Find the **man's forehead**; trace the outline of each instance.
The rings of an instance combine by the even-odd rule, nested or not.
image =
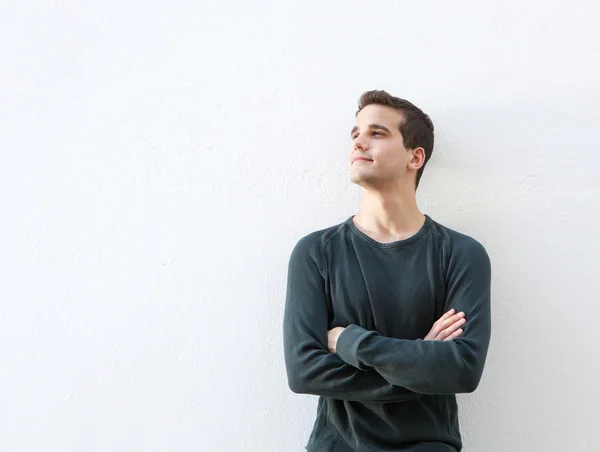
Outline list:
[[[354,127],[356,128],[365,127],[369,127],[370,124],[380,124],[395,129],[399,127],[403,118],[401,113],[394,108],[380,105],[372,104],[365,107],[356,115]]]

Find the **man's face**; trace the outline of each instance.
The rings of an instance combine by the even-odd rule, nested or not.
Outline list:
[[[399,126],[403,118],[400,112],[393,108],[381,105],[371,104],[363,108],[356,117],[355,125],[351,133],[351,145],[349,149],[350,177],[351,181],[359,185],[380,187],[397,185],[406,182],[409,176],[414,178],[407,170],[407,166],[413,154],[405,149],[402,136],[399,130]],[[371,159],[368,161],[355,159],[361,157]]]

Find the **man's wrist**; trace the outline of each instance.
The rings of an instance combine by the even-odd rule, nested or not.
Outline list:
[[[362,370],[367,370],[361,366],[357,356],[358,345],[367,337],[373,333],[359,326],[352,324],[350,324],[342,331],[337,340],[336,347],[336,353],[344,362]]]

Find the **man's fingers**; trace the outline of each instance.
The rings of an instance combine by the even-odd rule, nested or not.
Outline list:
[[[451,310],[447,312],[441,317],[433,324],[432,331],[435,331],[436,336],[438,334],[446,328],[448,324],[446,322],[448,321],[455,311],[456,310],[452,309]]]
[[[454,311],[456,310],[452,309],[447,312],[441,317],[438,320],[438,322],[442,322],[448,318],[456,312]]]
[[[466,319],[462,318],[461,319],[457,321],[445,329],[442,333],[444,339],[453,334],[465,323],[466,323]]]
[[[449,333],[455,332],[454,331],[457,329],[465,323],[466,323],[466,319],[465,318],[461,318],[445,329]]]
[[[447,312],[434,323],[439,324],[449,324],[455,321],[463,316],[464,316],[464,312],[455,313],[455,309],[452,309]]]
[[[457,330],[449,336],[447,338],[443,339],[444,341],[451,340],[457,337],[461,334],[462,334],[463,330],[461,329],[459,329]]]
[[[435,322],[431,330],[425,338],[428,340],[448,340],[449,337],[457,337],[460,333],[456,334],[457,329],[466,322],[465,316],[464,312],[455,313],[455,309],[452,309],[447,312]]]
[[[464,316],[464,312],[460,312],[452,316],[445,320],[441,323],[441,330],[445,329],[449,326],[461,320]]]
[[[447,326],[442,329],[442,331],[437,334],[437,339],[440,340],[444,340],[450,335],[456,331],[459,327],[466,323],[466,319],[459,317],[458,320],[455,320]],[[450,319],[446,322],[448,322],[452,321],[452,319]]]
[[[431,332],[433,333],[434,337],[438,338],[444,331],[447,327],[451,325],[461,318],[465,313],[452,314],[456,311],[452,309],[446,313],[435,322],[432,328]]]

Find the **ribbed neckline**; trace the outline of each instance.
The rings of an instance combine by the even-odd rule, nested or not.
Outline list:
[[[366,234],[361,231],[354,225],[353,220],[354,215],[350,216],[346,221],[347,226],[356,234],[360,237],[365,240],[372,245],[379,248],[389,248],[401,246],[411,243],[417,240],[426,233],[432,222],[432,219],[426,214],[424,214],[425,218],[425,221],[422,227],[413,235],[405,239],[400,240],[387,243],[378,242]]]

